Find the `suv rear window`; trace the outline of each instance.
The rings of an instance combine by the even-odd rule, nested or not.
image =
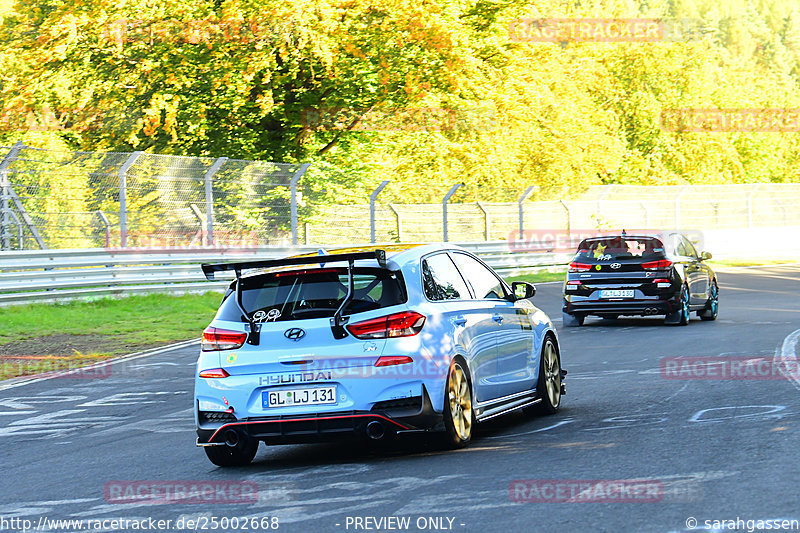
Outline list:
[[[263,311],[261,322],[297,320],[326,317],[332,317],[342,302],[347,292],[348,276],[346,268],[323,268],[319,269],[284,271],[242,278],[242,305],[249,315]],[[353,273],[355,293],[352,300],[344,310],[345,315],[368,311],[405,303],[407,299],[400,273],[378,268],[354,268]],[[223,320],[244,321],[236,304],[233,291],[228,292],[216,317]]]
[[[652,237],[631,237],[614,236],[610,237],[595,237],[582,241],[577,252],[576,259],[593,261],[602,260],[648,259],[657,259],[665,256],[664,245],[660,240]]]

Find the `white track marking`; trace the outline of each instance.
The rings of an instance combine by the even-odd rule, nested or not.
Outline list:
[[[574,422],[574,419],[569,418],[547,427],[537,429],[525,432],[518,433],[507,435],[498,435],[494,436],[484,437],[484,439],[488,439],[509,438],[518,436],[522,436],[546,431]]]
[[[0,391],[18,387],[25,385],[53,379],[59,377],[63,377],[70,373],[84,372],[102,365],[114,365],[125,361],[129,361],[160,354],[201,343],[199,338],[187,341],[177,343],[161,348],[139,352],[114,358],[104,360],[94,364],[85,366],[78,369],[55,373],[51,373],[45,376],[32,376],[29,378],[24,378],[0,385]]]
[[[783,371],[784,368],[797,368],[798,362],[796,353],[798,341],[800,338],[800,328],[789,334],[784,340],[779,350],[777,350],[773,361],[778,365],[784,375],[796,388],[800,390],[800,376]]]
[[[773,417],[780,417],[784,415],[775,415],[786,409],[786,406],[780,405],[745,405],[743,406],[732,406],[704,409],[697,412],[688,420],[691,422],[716,422],[740,418]],[[716,411],[724,412],[732,410],[732,414],[719,416],[712,418],[703,418],[704,414]],[[755,412],[740,414],[736,412],[739,410],[761,410]]]

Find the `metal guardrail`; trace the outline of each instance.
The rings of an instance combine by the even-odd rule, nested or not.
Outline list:
[[[105,249],[11,251],[0,253],[0,305],[17,304],[39,301],[55,301],[104,296],[117,296],[156,292],[181,293],[223,290],[234,276],[211,282],[206,280],[200,268],[200,263],[278,258],[296,254],[316,252],[319,248],[314,246],[294,247],[258,247],[243,249],[214,249],[192,248],[163,250]],[[511,253],[505,241],[460,244],[465,248],[475,253],[502,275],[515,275],[565,265],[572,255],[536,252]],[[363,246],[380,248],[380,244]]]

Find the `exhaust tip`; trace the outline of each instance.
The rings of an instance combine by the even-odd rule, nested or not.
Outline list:
[[[236,430],[232,429],[228,429],[225,433],[225,444],[229,447],[234,448],[240,443],[240,438],[239,434]]]
[[[369,438],[373,440],[378,440],[382,439],[385,435],[385,429],[382,423],[376,421],[372,421],[367,424],[366,429],[366,433]]]

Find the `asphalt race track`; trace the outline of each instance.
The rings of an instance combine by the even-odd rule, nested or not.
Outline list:
[[[481,426],[469,449],[447,452],[419,437],[376,448],[363,444],[318,444],[261,448],[252,466],[219,470],[196,448],[191,405],[196,344],[114,364],[109,374],[97,379],[48,379],[15,386],[0,385],[0,444],[2,451],[1,518],[33,521],[64,519],[154,518],[174,521],[203,518],[203,523],[182,531],[259,531],[263,527],[233,527],[232,519],[276,517],[279,531],[372,531],[376,530],[657,532],[705,530],[704,520],[749,520],[800,519],[800,384],[779,374],[755,379],[752,374],[736,374],[737,379],[698,379],[710,365],[680,375],[667,373],[664,358],[714,357],[739,364],[794,358],[800,322],[800,265],[726,270],[720,273],[720,316],[716,322],[702,322],[694,316],[688,327],[664,327],[660,318],[587,319],[584,328],[559,329],[563,365],[569,372],[562,411],[554,416],[530,419],[517,412]],[[218,482],[228,480],[257,485],[257,499],[244,503],[114,502],[107,489],[125,482]],[[581,494],[546,502],[514,501],[531,497],[514,489],[515,480],[535,480],[539,488],[583,480]],[[616,480],[639,480],[657,488],[657,496],[640,499],[606,494],[606,501],[588,501],[593,489]],[[534,301],[560,325],[560,284],[540,284]],[[386,522],[387,517],[408,518],[408,529],[400,522]],[[211,525],[227,516],[227,528]],[[543,489],[542,498],[555,498]]]

